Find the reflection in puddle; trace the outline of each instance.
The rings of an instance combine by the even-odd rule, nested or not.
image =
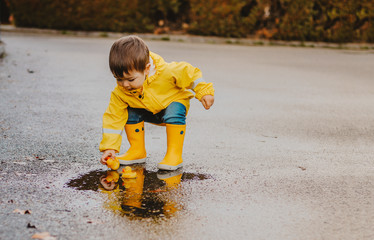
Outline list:
[[[119,211],[120,213],[133,218],[150,218],[169,217],[182,208],[182,207],[175,198],[175,193],[178,193],[180,182],[194,180],[202,180],[211,178],[211,176],[200,174],[188,173],[184,173],[182,169],[174,171],[161,171],[155,172],[147,171],[143,165],[133,165],[131,167],[133,172],[136,172],[137,178],[127,179],[121,177],[122,167],[116,171],[109,170],[107,171],[100,170],[92,171],[68,182],[66,186],[79,190],[87,190],[98,191],[108,195],[108,199],[105,204],[105,208],[115,211]]]

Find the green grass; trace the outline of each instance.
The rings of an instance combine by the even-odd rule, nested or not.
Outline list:
[[[253,43],[253,45],[258,46],[263,46],[264,44],[264,42],[262,41],[257,41]]]
[[[161,40],[164,41],[170,41],[170,37],[162,37]]]

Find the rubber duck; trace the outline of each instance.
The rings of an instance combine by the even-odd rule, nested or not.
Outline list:
[[[106,181],[110,183],[110,182],[115,181],[113,182],[118,182],[119,178],[119,174],[115,171],[110,171],[107,173],[106,180]]]
[[[108,157],[107,160],[107,166],[113,170],[117,170],[118,169],[120,165],[119,160],[115,157],[114,159],[110,157]]]
[[[136,172],[132,172],[132,171],[131,167],[127,166],[123,169],[122,170],[122,178],[130,179],[131,178],[135,178],[137,177],[137,173]]]

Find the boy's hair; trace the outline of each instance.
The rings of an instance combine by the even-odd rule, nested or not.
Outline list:
[[[109,63],[110,69],[113,74],[115,78],[124,78],[123,73],[129,74],[129,72],[135,70],[140,72],[144,72],[149,61],[149,50],[147,46],[144,41],[140,38],[134,35],[130,35],[121,38],[115,41],[111,48],[109,56]]]

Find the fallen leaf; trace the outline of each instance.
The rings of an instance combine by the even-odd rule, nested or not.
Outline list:
[[[29,210],[24,210],[16,209],[12,212],[14,213],[18,213],[22,215],[27,214],[31,214],[31,211]]]
[[[51,236],[49,232],[40,232],[42,233],[37,233],[32,236],[31,238],[34,239],[49,240],[56,240],[56,238],[52,236]]]
[[[28,223],[27,228],[36,228],[36,226],[34,225],[30,225],[32,224]]]

